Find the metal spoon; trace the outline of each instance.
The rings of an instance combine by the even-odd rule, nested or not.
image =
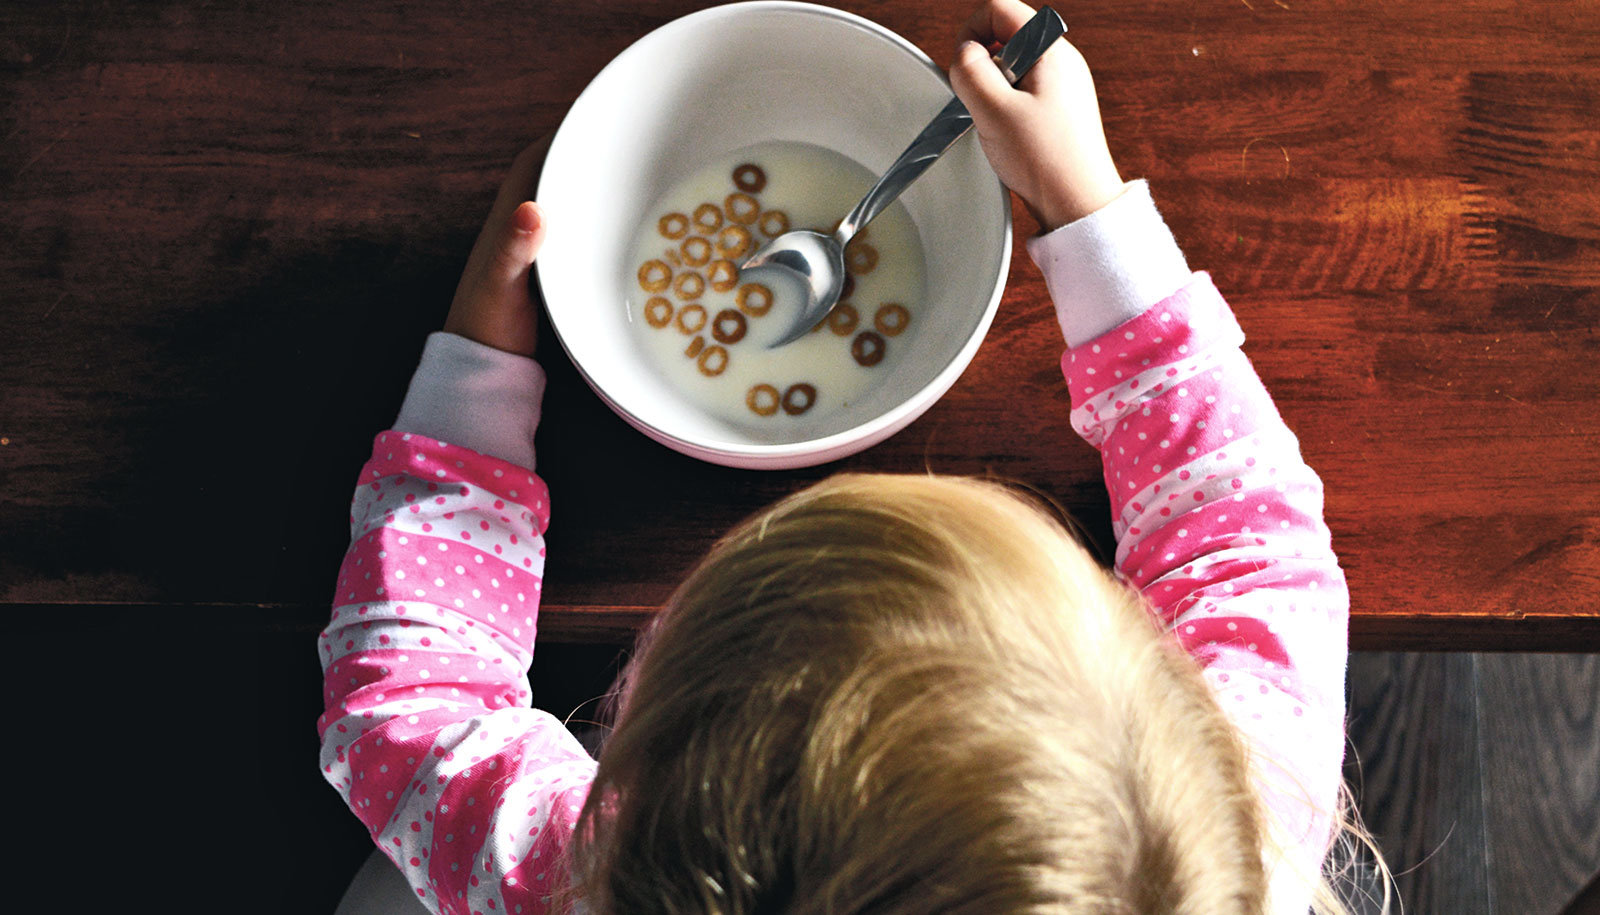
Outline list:
[[[843,253],[849,240],[893,202],[902,191],[972,127],[972,118],[959,99],[951,99],[842,221],[831,236],[807,230],[793,230],[774,239],[744,262],[740,272],[759,270],[784,271],[797,279],[806,299],[792,326],[768,349],[783,346],[804,335],[832,310],[840,298],[845,276]],[[1067,29],[1060,16],[1048,7],[1043,7],[1002,47],[999,64],[1014,86]]]

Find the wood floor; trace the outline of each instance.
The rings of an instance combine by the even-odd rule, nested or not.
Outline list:
[[[1348,681],[1350,745],[1347,754],[1347,777],[1356,786],[1364,818],[1385,853],[1407,913],[1420,915],[1584,915],[1597,911],[1592,886],[1584,904],[1575,900],[1600,869],[1600,655],[1358,653],[1351,656]]]

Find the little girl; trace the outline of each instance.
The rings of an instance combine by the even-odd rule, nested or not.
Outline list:
[[[667,603],[624,679],[614,729],[597,764],[554,716],[530,708],[529,680],[551,497],[532,467],[544,373],[532,359],[536,323],[526,281],[547,227],[529,192],[540,151],[519,156],[472,254],[443,332],[430,337],[394,430],[379,434],[354,500],[351,543],[321,647],[327,709],[319,721],[323,770],[426,909],[455,913],[1245,913],[1344,912],[1322,866],[1340,832],[1347,591],[1322,518],[1322,489],[1240,348],[1244,335],[1206,274],[1190,272],[1142,182],[1123,183],[1106,147],[1088,67],[1064,40],[1013,90],[988,55],[1034,12],[1018,0],[989,0],[969,21],[950,76],[994,168],[1044,228],[1027,246],[1045,277],[1065,340],[1072,429],[1102,452],[1118,545],[1113,579],[1042,509],[994,483],[929,476],[838,476],[787,499],[729,533]]]

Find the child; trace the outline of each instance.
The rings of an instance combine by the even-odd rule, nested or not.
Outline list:
[[[539,150],[519,156],[471,256],[444,329],[430,338],[394,430],[380,434],[360,480],[331,623],[320,639],[328,709],[319,721],[323,769],[426,908],[442,912],[941,912],[1292,913],[1344,911],[1320,869],[1340,828],[1347,591],[1322,518],[1321,487],[1241,351],[1242,333],[1207,276],[1190,272],[1141,181],[1124,185],[1107,151],[1088,67],[1064,40],[1013,90],[988,55],[1034,12],[1017,0],[990,0],[970,19],[950,77],[997,172],[1045,230],[1027,243],[1057,305],[1076,432],[1102,451],[1118,541],[1115,581],[1045,512],[993,483],[927,476],[838,476],[783,501],[726,536],[668,603],[626,675],[615,727],[597,765],[554,716],[527,707],[549,497],[532,467],[543,374],[532,359],[536,322],[526,280],[547,226],[528,196]]]

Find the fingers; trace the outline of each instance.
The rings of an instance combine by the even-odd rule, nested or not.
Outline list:
[[[532,355],[537,339],[537,314],[530,296],[529,272],[547,233],[543,211],[534,203],[526,200],[515,207],[502,221],[487,223],[469,258],[443,329],[506,352]]]
[[[469,256],[444,326],[444,330],[512,354],[531,355],[536,345],[538,319],[530,288],[530,269],[547,235],[546,213],[531,200],[549,142],[547,138],[529,145],[515,158]]]
[[[983,46],[987,53],[991,46],[1007,42],[1035,16],[1036,10],[1020,0],[986,0],[962,27],[962,42],[971,41]],[[1016,88],[1021,91],[1046,97],[1052,95],[1059,80],[1060,54],[1056,53],[1058,44],[1071,44],[1059,38],[1041,57]]]
[[[973,13],[962,27],[960,41],[974,40],[986,48],[993,44],[1007,42],[1037,11],[1021,0],[986,0],[983,4]]]
[[[966,41],[959,47],[950,71],[951,88],[972,116],[980,135],[989,135],[1005,115],[1005,110],[1015,92],[984,46],[974,41]]]
[[[515,158],[498,192],[490,217],[491,222],[509,218],[510,212],[523,202],[533,199],[541,169],[551,141],[551,135],[547,134],[523,149]]]
[[[536,258],[546,236],[546,221],[542,209],[533,201],[523,201],[513,211],[501,229],[490,260],[488,281],[496,285],[511,285],[525,282],[527,271]]]
[[[503,182],[470,257],[464,279],[472,278],[475,282],[504,283],[524,273],[533,260],[545,237],[545,213],[531,201],[543,161],[550,144],[550,137],[546,136],[530,144],[516,156]]]

